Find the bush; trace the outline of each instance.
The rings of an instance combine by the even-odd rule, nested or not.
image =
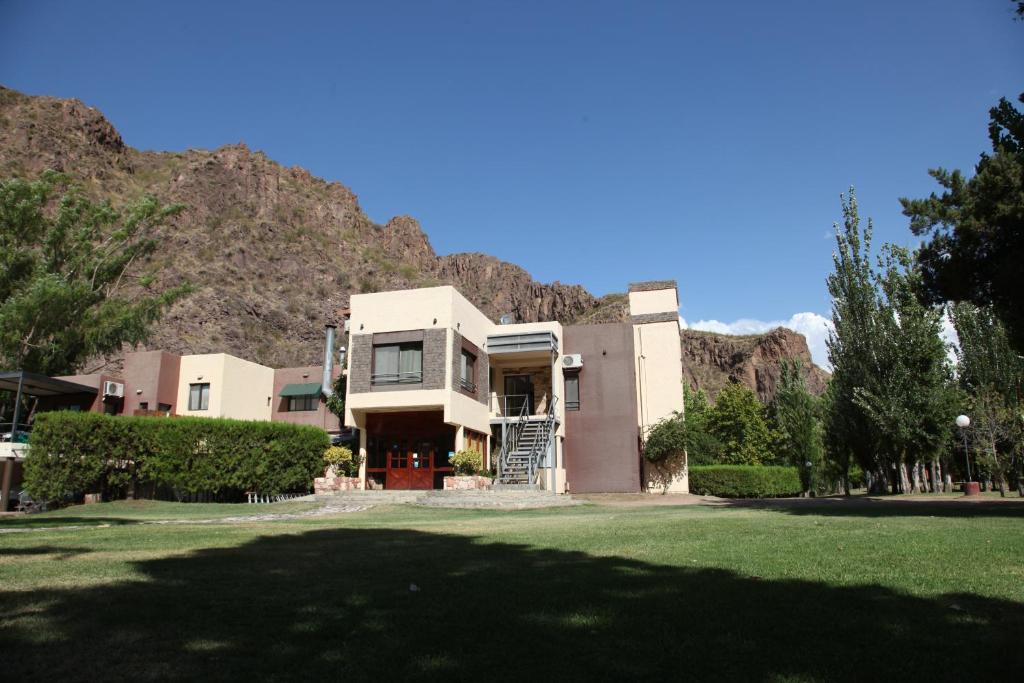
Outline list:
[[[36,418],[25,463],[25,486],[34,497],[53,500],[90,492],[102,492],[109,499],[138,484],[150,489],[170,489],[177,496],[207,494],[227,500],[249,490],[269,494],[310,491],[313,478],[322,474],[324,452],[330,443],[326,433],[316,427],[214,418],[110,417],[98,413],[59,412],[43,413]]]
[[[457,452],[451,462],[454,469],[454,474],[459,475],[475,475],[482,471],[483,467],[483,457],[481,453],[475,450],[469,450],[465,449]]]
[[[798,469],[794,467],[737,465],[713,465],[711,466],[692,466],[689,470],[689,485],[691,493],[731,498],[751,498],[797,496],[803,491]]]
[[[353,454],[352,450],[346,446],[330,446],[324,453],[323,459],[326,465],[333,467],[335,471],[339,476],[352,477],[358,476],[361,460],[359,456]]]

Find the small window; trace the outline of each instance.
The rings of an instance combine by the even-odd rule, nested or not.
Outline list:
[[[475,376],[475,365],[476,359],[474,355],[465,350],[461,351],[460,372],[460,387],[465,390],[471,393],[476,393]]]
[[[317,410],[319,406],[319,396],[314,394],[309,395],[291,396],[288,401],[288,412],[311,411]]]
[[[188,410],[193,411],[208,410],[209,404],[210,383],[196,383],[190,384],[189,403]]]
[[[148,402],[140,402],[139,405],[139,409],[142,410],[148,410]]]
[[[172,408],[171,404],[162,403],[158,403],[158,411],[169,414],[171,412]]]
[[[568,411],[580,411],[579,378],[578,374],[565,376],[565,390],[566,396],[565,409]]]
[[[371,381],[373,385],[410,384],[422,383],[422,342],[380,345],[374,347],[374,367]]]

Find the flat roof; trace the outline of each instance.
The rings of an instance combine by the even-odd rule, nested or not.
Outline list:
[[[49,396],[73,394],[98,394],[97,388],[49,377],[44,375],[21,370],[0,372],[0,390],[5,390],[17,392],[20,383],[24,394],[31,396]]]

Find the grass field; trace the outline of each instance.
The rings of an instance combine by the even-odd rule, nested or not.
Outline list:
[[[323,676],[333,680],[844,680],[1019,680],[1024,660],[1024,506],[944,503],[888,506],[650,507],[602,506],[511,512],[391,507],[341,515],[260,522],[210,523],[206,520],[241,515],[257,507],[115,502],[0,522],[0,678],[7,680],[258,680]],[[310,504],[290,503],[258,508],[295,512]],[[173,517],[183,524],[152,524]]]

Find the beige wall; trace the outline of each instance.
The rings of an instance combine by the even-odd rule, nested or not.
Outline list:
[[[223,417],[246,420],[271,420],[274,372],[271,368],[225,354],[202,354],[181,357],[177,405],[177,414],[210,417]],[[188,406],[190,383],[210,383],[209,410],[189,411]]]
[[[673,321],[638,324],[633,325],[634,345],[634,365],[637,383],[637,403],[638,423],[643,437],[653,425],[676,412],[684,412],[681,348],[678,320]],[[632,316],[673,312],[678,314],[678,299],[675,287],[659,290],[630,292],[630,312]],[[688,472],[684,462],[667,488],[673,492],[688,492]]]
[[[643,315],[667,312],[678,312],[679,306],[677,290],[673,288],[648,291],[637,291],[629,293],[629,305],[631,315]]]

